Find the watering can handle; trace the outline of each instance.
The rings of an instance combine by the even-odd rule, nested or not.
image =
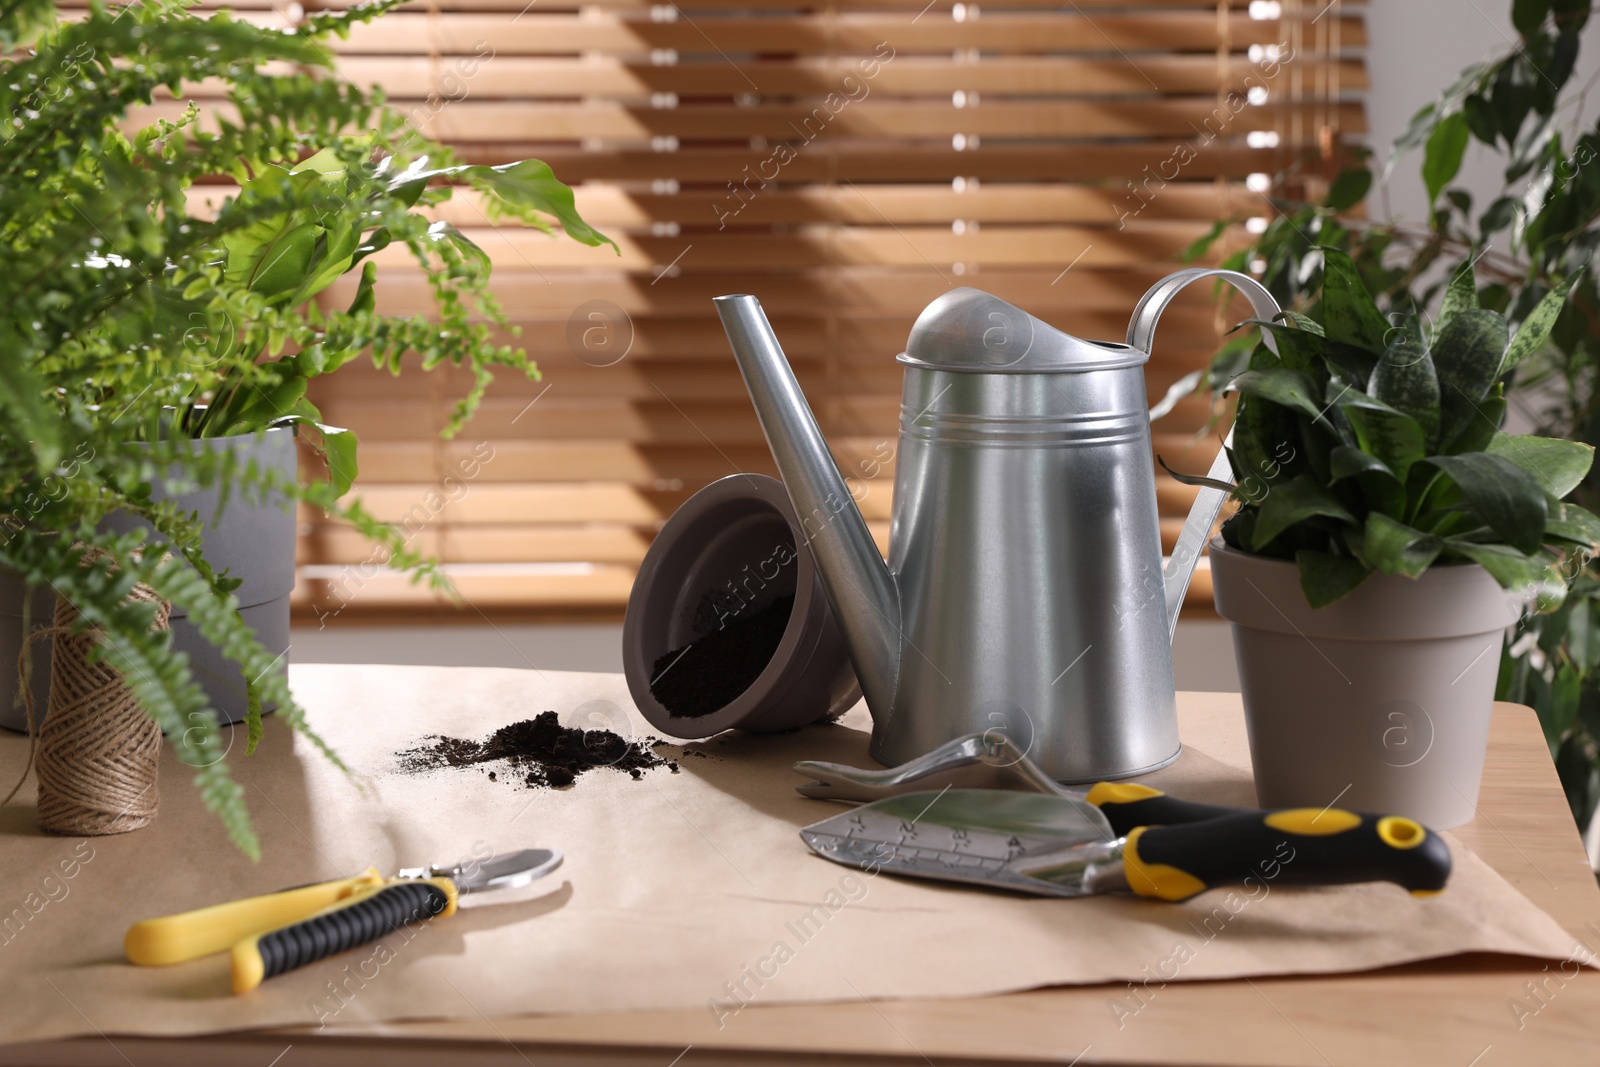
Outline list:
[[[1131,318],[1127,335],[1127,345],[1141,352],[1150,352],[1157,323],[1162,313],[1178,293],[1190,283],[1210,277],[1229,283],[1248,299],[1257,318],[1269,321],[1279,314],[1281,309],[1269,291],[1249,275],[1229,270],[1206,268],[1190,268],[1170,275],[1156,284],[1142,297]],[[1227,494],[1219,489],[1204,485],[1200,490],[1182,529],[1164,573],[1165,607],[1170,640],[1175,631],[1180,609],[1208,535]],[[1219,481],[1232,482],[1232,473],[1226,450],[1232,443],[1231,429],[1206,477]],[[1263,340],[1274,353],[1277,345],[1269,331],[1263,331]]]

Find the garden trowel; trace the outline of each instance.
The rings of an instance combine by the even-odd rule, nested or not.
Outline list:
[[[888,797],[802,828],[801,838],[822,857],[873,873],[880,871],[1013,890],[1042,896],[1073,897],[1120,891],[1176,902],[1222,884],[1332,885],[1372,881],[1390,881],[1421,897],[1443,891],[1451,870],[1451,853],[1443,840],[1411,818],[1354,813],[1335,808],[1246,811],[1182,825],[1138,827],[1120,837],[1097,807],[1080,798],[982,789],[949,789]]]

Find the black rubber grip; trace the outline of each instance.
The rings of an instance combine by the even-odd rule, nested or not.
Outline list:
[[[261,936],[256,943],[264,966],[263,978],[269,978],[377,939],[403,926],[435,917],[449,906],[449,897],[442,889],[425,881],[388,886],[359,901]]]
[[[1442,839],[1411,819],[1332,810],[1300,809],[1278,812],[1236,814],[1201,824],[1146,828],[1131,835],[1124,857],[1130,888],[1143,895],[1179,900],[1211,886],[1259,882],[1275,885],[1333,885],[1372,881],[1389,881],[1422,896],[1444,889],[1452,867],[1451,851]]]
[[[1104,800],[1097,805],[1118,836],[1125,836],[1139,826],[1166,826],[1200,822],[1225,816],[1244,814],[1265,814],[1258,809],[1253,809],[1186,801],[1163,794],[1126,801]]]

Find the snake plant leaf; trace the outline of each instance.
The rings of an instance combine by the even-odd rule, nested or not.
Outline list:
[[[1327,422],[1322,406],[1315,399],[1319,391],[1314,381],[1305,373],[1285,367],[1271,369],[1251,370],[1237,376],[1228,384],[1228,389],[1295,410],[1315,421]]]
[[[1440,386],[1440,437],[1444,440],[1452,439],[1461,433],[1464,421],[1480,417],[1475,406],[1488,395],[1500,374],[1499,367],[1508,342],[1508,327],[1503,317],[1491,310],[1478,308],[1458,312],[1436,335],[1432,348],[1432,355]]]
[[[1284,319],[1292,323],[1301,330],[1319,337],[1326,337],[1322,325],[1303,313],[1291,310],[1286,310],[1281,313]]]
[[[1375,368],[1368,386],[1368,394],[1415,420],[1422,429],[1429,450],[1437,444],[1440,415],[1440,385],[1431,357],[1418,331],[1412,330],[1394,338]]]
[[[1240,487],[1232,483],[1200,475],[1193,475],[1178,471],[1167,465],[1159,453],[1156,457],[1158,465],[1175,480],[1182,484],[1197,487],[1217,489],[1236,497],[1240,495]]]
[[[1583,442],[1534,436],[1497,433],[1488,444],[1486,453],[1502,457],[1530,475],[1543,491],[1558,499],[1564,497],[1579,485],[1588,473],[1593,463],[1594,447]]]
[[[1354,524],[1356,520],[1331,492],[1312,475],[1302,474],[1284,483],[1273,485],[1260,505],[1251,544],[1252,551],[1259,551],[1289,527],[1312,517],[1327,517]]]
[[[1471,453],[1484,450],[1499,430],[1505,419],[1507,405],[1501,386],[1497,384],[1492,395],[1473,405],[1470,412],[1463,414],[1461,425],[1449,436],[1442,436],[1439,452],[1443,454]]]
[[[1444,295],[1436,331],[1441,330],[1462,312],[1477,309],[1479,305],[1475,276],[1472,266],[1468,264],[1454,275]]]
[[[1322,299],[1323,325],[1328,341],[1358,348],[1375,355],[1384,351],[1386,335],[1390,327],[1362,282],[1356,267],[1347,253],[1333,248],[1323,248],[1324,272]]]
[[[1501,377],[1515,369],[1545,344],[1565,304],[1567,297],[1581,276],[1581,270],[1575,271],[1544,296],[1523,322],[1505,350],[1503,360],[1498,367],[1496,377]]]
[[[1370,396],[1349,388],[1337,395],[1336,403],[1353,428],[1358,446],[1384,463],[1400,481],[1404,482],[1412,466],[1427,455],[1425,431],[1415,419]]]
[[[1367,516],[1362,547],[1363,556],[1382,574],[1402,574],[1411,578],[1418,578],[1438,556],[1443,548],[1443,541],[1437,536],[1417,530],[1380,512],[1374,511]]]
[[[1331,372],[1330,377],[1354,388],[1365,390],[1380,358],[1377,354],[1357,346],[1329,340],[1326,350],[1328,365]]]
[[[1314,379],[1325,374],[1326,341],[1320,333],[1314,333],[1280,322],[1252,319],[1243,321],[1240,325],[1254,325],[1271,334],[1277,345],[1277,353],[1282,365],[1305,374]]]
[[[1393,479],[1396,475],[1380,458],[1356,447],[1348,446],[1337,446],[1330,454],[1331,480],[1336,482],[1365,473],[1380,473]]]
[[[1600,518],[1583,508],[1571,503],[1557,501],[1550,509],[1545,529],[1545,537],[1573,542],[1590,552],[1600,551]]]
[[[1340,445],[1330,452],[1328,480],[1330,485],[1354,477],[1363,496],[1372,509],[1397,518],[1405,512],[1407,499],[1404,483],[1380,459],[1353,446]]]
[[[1300,550],[1295,555],[1302,590],[1312,608],[1321,608],[1342,599],[1357,587],[1373,572],[1356,559],[1318,551]]]
[[[1523,469],[1502,456],[1488,453],[1474,453],[1454,456],[1430,456],[1425,462],[1443,471],[1459,489],[1468,507],[1508,545],[1524,555],[1531,555],[1539,551],[1547,518],[1547,507],[1544,492]]]

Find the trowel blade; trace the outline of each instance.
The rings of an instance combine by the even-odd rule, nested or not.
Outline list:
[[[1076,847],[1109,845],[1117,839],[1104,815],[1095,806],[1076,798],[993,790],[951,790],[906,794],[864,805],[801,829],[801,837],[819,856],[868,871],[884,870],[900,874],[1017,890],[1036,894],[1070,897],[1094,892],[1069,879],[1045,882],[1021,872],[1030,857],[1050,856],[1054,867]]]

